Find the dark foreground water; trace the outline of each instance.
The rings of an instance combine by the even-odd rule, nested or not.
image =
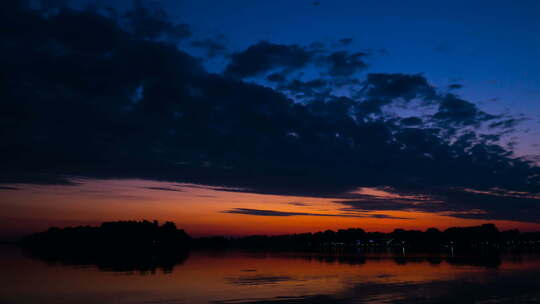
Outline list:
[[[44,260],[30,257],[15,247],[3,246],[0,250],[0,303],[152,303],[391,303],[540,303],[540,256],[531,254],[466,257],[437,256],[425,254],[362,253],[334,255],[290,253],[209,252],[191,252],[170,264],[147,263],[136,265],[126,257],[127,264],[119,260],[117,265],[110,262],[88,263],[84,265],[72,262]]]

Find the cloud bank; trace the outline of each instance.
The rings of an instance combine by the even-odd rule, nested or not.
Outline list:
[[[0,107],[1,183],[63,183],[66,176],[107,177],[132,177],[238,187],[254,192],[322,196],[341,195],[361,186],[389,186],[399,191],[433,193],[445,206],[412,207],[430,211],[454,212],[455,216],[540,221],[539,199],[496,195],[490,192],[472,194],[463,189],[519,191],[533,195],[540,192],[540,170],[534,163],[515,157],[510,149],[500,143],[500,138],[511,132],[521,118],[485,112],[472,102],[431,85],[424,75],[367,73],[369,53],[346,50],[351,43],[343,40],[339,47],[288,45],[263,41],[232,53],[223,73],[210,73],[203,66],[204,58],[197,58],[183,51],[176,43],[191,39],[191,46],[207,49],[209,58],[226,49],[220,42],[195,38],[188,25],[175,23],[161,10],[135,1],[132,10],[122,13],[101,7],[76,10],[64,5],[30,5],[25,1],[9,1],[1,5],[0,26],[4,42],[0,47]],[[353,210],[402,210],[403,204],[390,201],[370,203],[360,201],[343,203]],[[477,209],[484,211],[468,215],[462,211]],[[302,73],[310,71],[316,76],[305,78]]]

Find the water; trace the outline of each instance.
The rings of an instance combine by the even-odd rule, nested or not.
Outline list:
[[[107,263],[80,265],[62,262],[50,262],[30,257],[15,247],[0,247],[0,304],[21,303],[162,303],[392,303],[540,303],[540,256],[528,254],[514,255],[502,255],[498,257],[454,257],[419,254],[400,255],[388,253],[333,255],[298,253],[255,253],[235,251],[223,252],[191,252],[173,265],[165,265],[139,267],[135,265],[118,267]]]

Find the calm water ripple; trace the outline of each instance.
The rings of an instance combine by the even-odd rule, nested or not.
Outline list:
[[[210,303],[372,303],[540,303],[540,256],[535,254],[465,257],[438,256],[426,254],[394,255],[390,253],[333,255],[306,253],[257,253],[236,251],[222,252],[194,251],[177,260],[174,265],[145,262],[144,267],[139,267],[132,262],[115,267],[109,263],[105,266],[100,263],[46,260],[34,258],[14,247],[5,246],[0,248],[0,304],[29,303],[145,303],[149,304]]]

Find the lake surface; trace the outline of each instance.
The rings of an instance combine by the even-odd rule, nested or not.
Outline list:
[[[540,303],[540,255],[529,254],[465,257],[437,256],[425,254],[369,253],[340,254],[286,253],[259,253],[235,251],[192,251],[174,264],[168,265],[137,267],[123,264],[120,268],[109,264],[96,264],[78,265],[73,263],[53,262],[30,257],[16,247],[2,246],[0,250],[0,303],[150,303],[154,304],[203,303]]]

